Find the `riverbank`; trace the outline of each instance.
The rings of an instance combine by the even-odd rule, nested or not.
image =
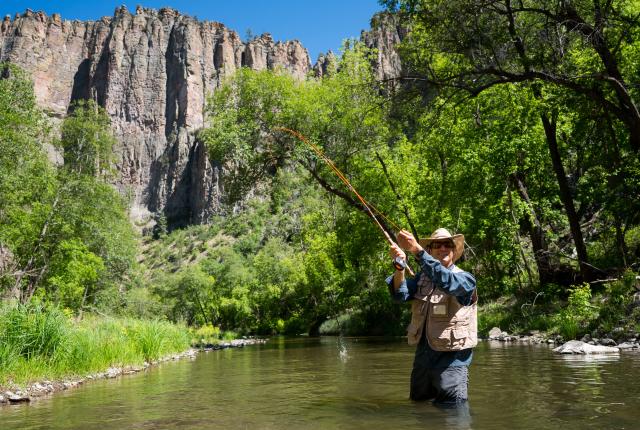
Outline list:
[[[91,373],[81,377],[70,377],[57,379],[52,381],[45,379],[22,386],[11,384],[5,387],[0,385],[0,405],[7,405],[25,403],[62,391],[75,388],[89,382],[104,379],[112,379],[122,376],[134,374],[141,372],[165,362],[186,359],[195,359],[197,354],[230,348],[241,348],[245,346],[266,343],[267,339],[257,338],[244,338],[214,344],[209,343],[197,348],[191,348],[181,353],[168,355],[149,362],[145,362],[140,365],[127,365],[120,367],[110,367],[102,372]]]
[[[191,333],[186,326],[158,320],[146,320],[127,317],[109,317],[86,315],[80,322],[59,308],[33,304],[24,305],[14,304],[0,307],[0,386],[26,386],[33,381],[57,380],[74,375],[85,375],[100,372],[114,366],[134,365],[140,366],[189,349],[193,343]]]
[[[578,285],[561,291],[553,290],[552,286],[545,286],[547,291],[542,290],[535,294],[531,293],[514,296],[505,296],[492,301],[485,302],[478,308],[478,332],[486,337],[490,337],[490,329],[497,327],[509,330],[509,334],[502,334],[503,338],[511,340],[512,336],[527,337],[533,334],[558,343],[574,339],[597,343],[603,342],[602,346],[613,346],[640,339],[640,278],[633,273],[628,273],[620,279],[594,286],[588,284]]]
[[[530,332],[527,334],[514,335],[502,330],[498,327],[493,327],[489,332],[486,340],[503,342],[508,343],[543,343],[555,345],[560,344],[565,344],[567,341],[561,336],[535,331]],[[594,338],[587,334],[582,337],[579,341],[592,346],[600,346],[616,348],[619,350],[632,351],[640,351],[640,333],[633,333],[623,337],[619,337],[617,341],[610,337]],[[578,339],[568,339],[569,341],[574,341]]]

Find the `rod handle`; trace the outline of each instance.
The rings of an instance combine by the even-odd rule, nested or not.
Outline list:
[[[412,270],[408,264],[406,260],[405,260],[400,257],[396,257],[393,261],[394,268],[397,270],[407,270],[411,276],[415,276],[414,272]]]

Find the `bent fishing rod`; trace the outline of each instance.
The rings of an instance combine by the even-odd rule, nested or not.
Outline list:
[[[287,132],[302,142],[314,152],[319,158],[325,162],[344,184],[358,199],[370,217],[381,231],[390,245],[397,245],[378,219],[371,208],[373,206],[364,199],[356,190],[350,182],[345,176],[337,167],[330,158],[328,158],[320,148],[311,142],[299,132],[283,127],[277,127],[276,130]],[[407,270],[411,276],[416,276],[405,260],[400,257],[396,257],[392,262],[396,270]],[[398,226],[390,220],[374,207],[375,210],[388,221],[392,223],[397,228]]]

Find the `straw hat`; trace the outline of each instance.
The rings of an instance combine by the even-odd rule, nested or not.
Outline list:
[[[452,241],[454,245],[453,256],[453,262],[457,261],[462,255],[464,250],[464,237],[462,234],[458,234],[452,235],[447,229],[443,228],[439,228],[433,232],[429,238],[421,239],[419,241],[420,245],[428,252],[430,247],[431,242],[436,241],[443,241],[448,239]]]

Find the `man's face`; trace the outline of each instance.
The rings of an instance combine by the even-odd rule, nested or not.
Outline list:
[[[430,254],[435,258],[439,260],[445,267],[449,267],[453,262],[453,257],[454,245],[451,240],[439,240],[431,242],[430,247]]]

